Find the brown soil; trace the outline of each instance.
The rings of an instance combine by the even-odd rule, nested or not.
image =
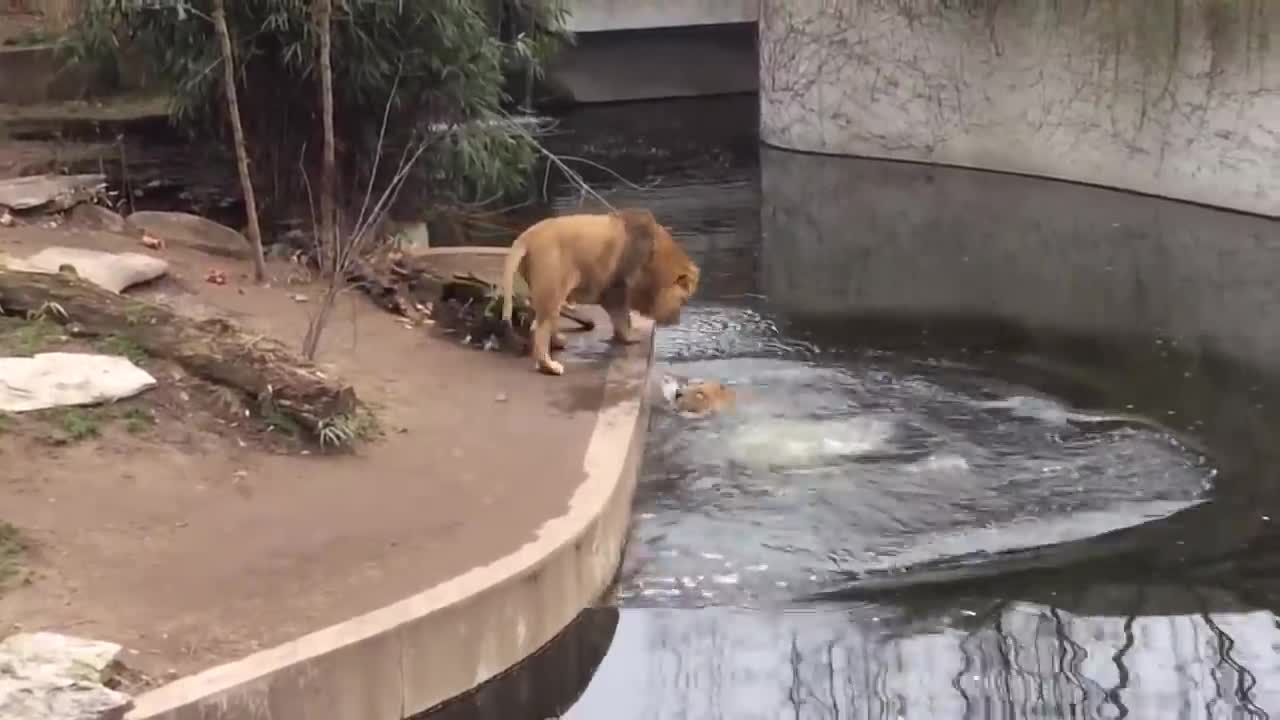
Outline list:
[[[349,455],[319,456],[260,421],[247,421],[227,394],[152,358],[140,362],[161,381],[156,389],[114,406],[11,416],[0,436],[0,520],[14,524],[27,547],[27,580],[0,596],[0,633],[44,629],[121,642],[128,650],[124,660],[152,683],[239,657],[389,603],[504,555],[533,539],[541,523],[563,512],[582,477],[582,458],[602,397],[607,353],[573,361],[562,379],[538,375],[528,359],[470,349],[423,328],[412,328],[353,293],[342,298],[318,357],[321,366],[350,382],[377,413],[383,436]],[[291,264],[271,264],[272,284],[255,287],[245,264],[172,247],[159,253],[171,263],[170,276],[139,292],[192,315],[223,314],[262,334],[298,344],[320,292]],[[0,229],[0,251],[23,256],[47,244],[145,252],[133,239],[97,232],[27,227]],[[0,326],[0,353],[13,348],[15,325]],[[229,282],[221,287],[203,281],[209,269],[224,270]],[[51,331],[35,342],[76,347]]]

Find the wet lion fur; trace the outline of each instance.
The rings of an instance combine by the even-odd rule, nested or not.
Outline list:
[[[678,322],[682,307],[696,291],[701,271],[649,210],[628,209],[606,213],[585,213],[546,218],[525,229],[513,243],[505,261],[502,284],[504,322],[510,325],[513,309],[513,286],[516,272],[520,272],[529,290],[530,304],[534,313],[531,349],[536,369],[556,376],[564,373],[563,365],[550,357],[551,350],[564,348],[565,340],[556,330],[557,319],[565,302],[598,303],[606,311],[613,327],[612,341],[625,344],[635,342],[631,332],[631,309],[663,325]]]
[[[675,390],[673,404],[677,412],[699,415],[722,412],[734,408],[736,401],[736,393],[733,388],[715,380],[694,380]]]

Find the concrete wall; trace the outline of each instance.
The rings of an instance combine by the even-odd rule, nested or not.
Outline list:
[[[83,0],[0,0],[0,42],[10,38],[20,37],[28,32],[57,33],[67,28],[79,13],[83,5]]]
[[[79,64],[70,64],[58,45],[41,44],[16,47],[0,47],[0,103],[27,104],[66,100],[74,100],[101,94],[96,92],[111,85],[100,81],[101,73],[94,68]]]
[[[760,0],[566,0],[565,4],[570,13],[568,27],[575,32],[586,32],[746,22],[756,22]]]
[[[762,135],[766,142],[791,149],[961,165],[1079,180],[1280,217],[1280,9],[1270,0],[1178,0],[1155,2],[1120,0],[1039,0],[944,3],[934,0],[763,0],[760,19]]]

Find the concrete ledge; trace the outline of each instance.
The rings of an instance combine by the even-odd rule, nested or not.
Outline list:
[[[573,495],[565,514],[544,524],[535,540],[498,560],[398,602],[238,660],[181,679],[138,697],[129,720],[194,718],[298,720],[320,718],[357,718],[361,720],[395,720],[423,712],[498,675],[549,642],[606,589],[616,572],[626,537],[637,470],[643,451],[649,407],[644,391],[653,359],[652,322],[638,322],[647,337],[609,365],[600,411],[583,460],[585,479]]]

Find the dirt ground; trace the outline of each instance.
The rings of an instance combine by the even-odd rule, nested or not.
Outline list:
[[[322,368],[351,383],[377,414],[382,436],[349,455],[323,456],[291,440],[284,429],[245,419],[232,398],[160,361],[139,357],[160,385],[137,398],[110,406],[8,416],[0,432],[0,572],[17,541],[26,546],[20,572],[0,594],[0,636],[19,630],[48,630],[116,641],[127,648],[123,661],[142,674],[142,687],[248,654],[399,599],[505,554],[532,539],[541,523],[563,512],[582,477],[582,458],[602,399],[607,353],[584,353],[561,379],[536,374],[529,359],[471,349],[422,327],[412,328],[353,293],[341,300],[317,358]],[[299,345],[320,289],[301,280],[297,266],[272,263],[270,285],[255,286],[246,264],[176,247],[151,252],[124,235],[30,227],[0,229],[0,251],[22,256],[48,244],[161,254],[170,264],[170,276],[135,294],[161,299],[184,313],[226,315],[259,333]],[[0,354],[83,344],[62,338],[59,329],[11,320],[0,327]],[[226,286],[204,281],[210,269],[226,272]],[[19,540],[5,540],[4,521],[15,526]],[[131,354],[128,345],[108,339],[116,353]],[[594,338],[578,336],[573,343],[594,345]]]

